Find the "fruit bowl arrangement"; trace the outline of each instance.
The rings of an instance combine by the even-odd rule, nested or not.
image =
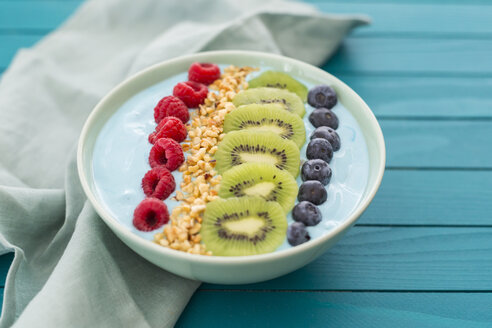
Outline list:
[[[169,271],[188,278],[215,283],[247,283],[267,280],[295,270],[313,260],[336,242],[355,222],[374,196],[384,173],[385,151],[381,130],[370,109],[352,90],[336,78],[313,66],[288,58],[269,54],[239,51],[219,51],[186,56],[156,65],[132,77],[115,88],[96,107],[86,122],[79,142],[78,167],[83,188],[99,215],[126,244],[148,260]]]

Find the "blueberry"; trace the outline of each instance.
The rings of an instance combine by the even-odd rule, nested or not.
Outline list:
[[[324,160],[320,159],[313,159],[307,161],[302,165],[301,172],[301,177],[303,181],[310,180],[316,180],[320,181],[324,185],[326,185],[331,181],[332,171],[328,164]]]
[[[309,120],[314,127],[326,126],[330,127],[334,129],[337,129],[339,125],[339,121],[337,116],[330,110],[326,108],[317,108],[310,114],[309,119]]]
[[[288,227],[287,232],[287,238],[290,245],[295,246],[299,245],[310,240],[311,238],[308,233],[304,224],[300,222],[295,222]]]
[[[314,226],[321,222],[322,216],[320,209],[312,203],[308,201],[302,201],[296,205],[293,209],[292,214],[294,220],[303,223],[307,226]]]
[[[331,87],[327,85],[319,85],[310,90],[308,94],[308,103],[312,106],[316,108],[323,107],[330,109],[334,107],[337,103],[337,96],[335,90]]]
[[[319,205],[323,203],[327,200],[327,192],[322,183],[316,180],[309,180],[302,183],[299,189],[298,196],[298,202],[304,201],[308,201],[316,205]]]
[[[321,138],[313,138],[309,143],[307,147],[306,154],[307,159],[321,159],[329,163],[333,156],[333,149],[329,141],[325,139]]]
[[[320,126],[311,134],[310,139],[319,138],[323,138],[329,141],[332,146],[333,150],[333,151],[337,151],[341,148],[341,143],[340,138],[337,132],[333,129],[327,126]]]

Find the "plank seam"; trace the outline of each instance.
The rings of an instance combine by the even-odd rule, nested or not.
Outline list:
[[[492,228],[492,224],[463,225],[461,224],[427,224],[429,225],[423,224],[382,224],[374,223],[376,224],[366,223],[360,224],[355,224],[355,227],[379,227],[402,228]]]
[[[327,290],[317,289],[306,290],[302,289],[206,289],[208,288],[201,289],[201,288],[196,291],[217,292],[268,292],[291,293],[295,293],[299,292],[304,293],[346,293],[344,292],[350,293],[354,292],[361,293],[434,293],[438,294],[461,293],[476,293],[483,294],[492,293],[492,290],[425,290],[408,290],[404,289],[400,290],[387,289],[389,290],[367,289],[331,289]]]
[[[442,71],[438,72],[420,71],[339,71],[335,69],[330,69],[326,67],[330,63],[325,63],[327,64],[321,66],[321,70],[322,69],[330,73],[333,72],[339,75],[351,76],[360,77],[380,77],[403,78],[415,77],[416,78],[475,78],[479,79],[486,78],[492,78],[492,72],[448,72]]]
[[[478,121],[481,122],[485,121],[492,122],[492,116],[433,116],[401,116],[387,115],[381,114],[383,115],[376,115],[378,120],[397,121],[445,121],[470,122],[474,122]]]
[[[446,7],[455,6],[462,6],[464,7],[472,5],[489,6],[492,4],[490,2],[477,0],[473,1],[449,1],[445,2],[433,0],[421,1],[416,2],[415,0],[401,0],[397,2],[393,0],[372,0],[370,4],[379,5],[417,5],[428,5],[435,6],[437,5]],[[367,4],[366,0],[337,1],[315,0],[305,0],[304,2],[314,5],[331,4]]]
[[[459,33],[453,32],[424,32],[426,31],[418,32],[412,31],[390,32],[374,32],[367,30],[360,29],[362,30],[356,30],[355,34],[351,35],[346,39],[366,39],[370,38],[381,39],[430,39],[453,40],[492,40],[492,33],[488,32],[463,32]]]
[[[386,170],[403,171],[475,171],[479,172],[488,171],[492,171],[492,167],[437,167],[439,166],[433,167],[425,167],[399,166],[386,166]]]

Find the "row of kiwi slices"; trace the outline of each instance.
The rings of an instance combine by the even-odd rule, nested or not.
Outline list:
[[[203,241],[214,255],[227,256],[237,256],[261,254],[274,251],[285,241],[287,226],[286,215],[294,205],[298,190],[298,186],[295,179],[299,173],[300,159],[300,149],[307,138],[303,118],[305,113],[306,87],[285,73],[268,71],[249,81],[249,88],[238,93],[233,100],[236,109],[226,115],[223,128],[226,136],[219,144],[215,157],[217,170],[222,176],[218,199],[207,204],[201,231]]]

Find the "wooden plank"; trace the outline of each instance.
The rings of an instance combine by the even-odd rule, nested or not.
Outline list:
[[[336,75],[356,91],[368,104],[378,117],[473,117],[492,117],[492,78],[443,77],[399,76],[380,76],[374,75],[366,76],[355,73]]]
[[[314,5],[321,11],[327,13],[353,14],[358,13],[369,15],[372,19],[371,27],[356,30],[355,35],[369,35],[377,33],[416,33],[427,34],[431,33],[446,34],[453,36],[473,33],[480,35],[486,35],[492,32],[492,25],[488,24],[492,13],[492,6],[482,5],[470,5],[448,6],[428,4],[376,3],[337,3],[315,2]],[[79,6],[82,1],[0,1],[0,29],[45,29],[50,30],[55,28],[60,24]]]
[[[355,30],[354,35],[372,35],[382,33],[395,35],[408,34],[431,35],[439,35],[453,37],[472,34],[478,36],[486,36],[492,34],[492,24],[490,24],[490,17],[492,17],[492,6],[486,5],[459,5],[425,4],[379,3],[315,3],[315,5],[320,11],[328,13],[352,14],[357,13],[369,15],[373,21],[369,27],[361,28]]]
[[[24,30],[34,29],[51,30],[57,27],[68,18],[68,16],[74,12],[82,2],[80,1],[0,1],[0,29]]]
[[[462,75],[474,77],[488,76],[492,75],[492,63],[489,59],[489,55],[492,51],[492,40],[450,40],[438,39],[431,41],[424,39],[409,38],[405,39],[391,38],[348,38],[335,57],[323,68],[336,75],[347,73],[356,73],[360,76],[367,74],[389,74],[399,76],[413,76],[417,74],[425,76],[458,76]],[[30,46],[42,37],[41,35],[0,35],[0,42],[2,49],[0,56],[0,67],[6,67],[10,61],[12,56],[18,48]]]
[[[387,148],[387,167],[407,167],[411,168],[418,167],[451,168],[455,167],[464,168],[492,168],[492,154],[489,150],[492,137],[492,121],[453,121],[425,120],[380,120]]]
[[[224,323],[228,320],[234,320],[234,327],[255,327],[263,317],[264,327],[277,326],[284,322],[291,324],[286,326],[302,326],[309,322],[309,326],[336,327],[360,327],[369,322],[378,322],[378,326],[386,326],[411,327],[432,325],[434,327],[481,327],[492,320],[492,297],[490,293],[433,293],[335,292],[267,292],[215,291],[199,290],[194,295],[178,321],[177,327],[195,327],[197,322]],[[3,287],[0,289],[0,303],[3,303]]]
[[[196,327],[198,322],[208,326],[239,327],[348,327],[397,327],[401,328],[428,327],[457,327],[489,327],[491,320],[492,294],[434,293],[346,293],[266,292],[231,292],[197,291],[177,323],[176,327]]]
[[[346,39],[337,53],[323,68],[332,74],[349,73],[362,73],[366,74],[383,73],[401,76],[415,75],[428,76],[467,76],[478,77],[485,76],[490,77],[492,73],[492,63],[489,59],[492,52],[492,39],[483,40],[465,39],[428,39],[411,37],[407,38],[391,37],[374,38],[370,37],[352,37]]]
[[[447,6],[451,6],[476,5],[491,5],[490,0],[468,0],[465,2],[462,0],[406,0],[371,0],[371,4],[388,4],[392,3],[409,4],[415,4],[413,5],[422,4],[439,5],[444,7]],[[301,0],[304,2],[313,4],[326,3],[332,4],[333,3],[340,3],[344,4],[348,3],[353,4],[365,4],[369,1],[365,0]],[[70,0],[63,0],[68,1]]]
[[[492,194],[490,187],[492,183],[492,172],[448,171],[390,171],[385,174],[382,186],[371,205],[358,222],[360,224],[417,225],[491,225],[492,205],[490,201]],[[3,286],[8,269],[13,258],[12,253],[0,257],[0,285]]]
[[[433,228],[411,227],[353,227],[342,240],[318,259],[304,267],[290,274],[267,282],[248,285],[230,286],[203,284],[202,289],[253,290],[312,290],[397,291],[439,291],[443,290],[454,291],[492,291],[492,228]]]
[[[492,277],[489,273],[492,269],[492,228],[433,228],[411,227],[353,227],[337,245],[312,263],[288,275],[264,283],[235,286],[204,284],[202,289],[279,290],[331,290],[424,291],[438,291],[442,290],[461,291],[492,291]],[[0,256],[0,274],[3,282],[12,259],[11,255]]]
[[[492,87],[492,78],[421,77],[417,76],[410,77],[406,76],[384,76],[335,73],[335,75],[352,87],[366,101],[377,116],[384,117],[388,116],[395,117],[403,116],[436,117],[492,117],[492,95],[490,91]],[[0,36],[0,43],[8,45],[0,53],[0,67],[7,67],[17,48],[31,46],[42,37],[40,36]]]
[[[367,75],[355,73],[346,74],[329,70],[347,83],[365,99],[377,115],[384,116],[451,116],[455,117],[492,116],[492,94],[489,92],[492,86],[492,78],[471,78],[408,76],[389,76]],[[0,36],[0,43],[5,46],[0,53],[0,67],[6,67],[18,48],[31,46],[42,37],[40,36],[18,35],[16,36]]]
[[[374,200],[358,222],[360,224],[417,225],[458,225],[462,226],[483,225],[492,225],[492,171],[454,171],[388,170],[385,174],[382,184]]]

